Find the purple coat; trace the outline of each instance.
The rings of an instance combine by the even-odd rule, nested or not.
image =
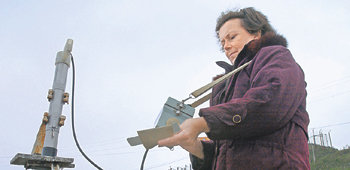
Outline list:
[[[244,47],[238,56],[233,66],[223,62],[217,63],[228,72],[237,67],[251,60],[253,61],[244,69],[226,81],[215,86],[212,91],[212,97],[210,103],[210,107],[201,109],[198,114],[207,121],[210,131],[207,135],[212,141],[207,142],[203,141],[204,161],[191,155],[191,159],[194,169],[204,169],[227,170],[240,169],[244,170],[255,169],[310,169],[309,158],[307,127],[309,123],[309,118],[306,109],[306,85],[303,71],[295,61],[290,52],[286,47],[286,40],[281,36],[269,33],[256,40],[252,41]]]

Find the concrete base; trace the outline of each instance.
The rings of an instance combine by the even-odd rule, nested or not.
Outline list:
[[[57,165],[59,168],[74,168],[75,166],[76,165],[72,164],[74,162],[74,158],[70,158],[54,157],[38,155],[27,154],[17,153],[15,157],[11,160],[10,164],[17,165],[22,165],[27,169],[52,169],[54,166],[56,169]]]

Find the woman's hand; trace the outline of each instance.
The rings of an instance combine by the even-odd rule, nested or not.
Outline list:
[[[162,146],[174,147],[173,146],[179,145],[187,151],[201,159],[205,158],[204,157],[203,148],[202,144],[198,138],[198,135],[203,132],[209,132],[209,129],[207,124],[204,118],[200,117],[201,118],[186,119],[180,126],[180,132],[171,137],[158,141],[158,145],[161,147]]]

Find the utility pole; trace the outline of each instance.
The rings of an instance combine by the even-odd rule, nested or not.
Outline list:
[[[64,121],[66,117],[62,115],[62,109],[64,104],[68,104],[69,94],[65,92],[66,84],[68,69],[70,66],[70,53],[72,50],[73,40],[68,39],[63,51],[58,52],[57,55],[55,64],[56,66],[55,74],[52,89],[49,90],[50,91],[52,90],[52,98],[48,98],[50,102],[49,111],[49,119],[48,123],[46,127],[46,134],[43,148],[42,153],[43,156],[57,156],[57,148],[59,131],[60,127],[64,125]]]
[[[329,135],[325,134],[324,135],[326,141],[326,145],[329,146],[328,141],[328,136]]]
[[[316,147],[315,139],[314,128],[313,130],[313,134],[314,144],[310,146],[312,146],[313,162],[315,163],[316,159],[314,149],[315,145]]]
[[[73,168],[76,166],[73,164],[74,158],[67,158],[57,157],[57,148],[59,131],[60,127],[64,125],[66,117],[62,115],[62,109],[64,104],[68,104],[69,94],[65,92],[68,69],[70,66],[70,54],[72,50],[73,40],[68,39],[65,45],[64,50],[57,53],[55,65],[56,65],[53,84],[52,89],[50,89],[47,97],[50,103],[49,108],[49,112],[45,112],[43,122],[39,130],[36,141],[33,148],[32,154],[23,154],[19,153],[12,159],[10,163],[16,165],[23,165],[26,169],[49,170],[56,170],[66,168]]]
[[[324,145],[323,135],[320,129],[319,134],[320,142],[321,146],[325,146]]]
[[[328,133],[329,138],[330,146],[333,147],[332,144],[331,135],[330,134],[330,130]]]
[[[316,145],[315,135],[314,132],[314,128],[313,131],[313,135],[314,145]]]

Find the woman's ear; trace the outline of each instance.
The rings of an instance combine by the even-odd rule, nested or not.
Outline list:
[[[261,37],[261,30],[259,31],[258,32],[254,34],[254,39],[260,39]]]

